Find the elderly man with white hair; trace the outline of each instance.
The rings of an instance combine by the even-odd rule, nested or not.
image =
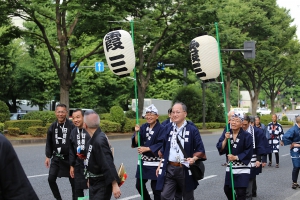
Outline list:
[[[85,162],[86,166],[89,186],[89,198],[92,200],[110,200],[113,192],[114,197],[118,198],[122,195],[118,184],[120,182],[118,174],[116,170],[111,149],[106,135],[101,131],[100,126],[100,117],[95,111],[91,110],[87,110],[84,114],[84,127],[89,134],[91,138],[88,143],[87,157]]]
[[[160,161],[158,153],[162,146],[162,142],[163,137],[162,136],[163,132],[162,131],[164,127],[159,123],[158,118],[158,110],[153,104],[146,108],[146,112],[145,119],[148,121],[140,127],[139,125],[135,125],[135,132],[132,137],[132,141],[131,148],[137,148],[137,152],[142,156],[141,160],[142,168],[142,178],[143,194],[144,200],[151,200],[149,193],[146,187],[146,182],[151,179],[151,186],[154,196],[154,200],[161,200],[160,191],[156,190],[157,177],[156,176],[156,170]],[[138,162],[136,173],[136,188],[141,195],[140,172],[140,167]],[[138,136],[137,132],[139,132],[140,140],[140,146],[138,143]]]

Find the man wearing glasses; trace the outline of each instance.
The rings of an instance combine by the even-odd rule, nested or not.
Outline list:
[[[142,180],[143,192],[144,200],[151,200],[149,193],[146,187],[146,182],[151,179],[151,186],[154,196],[154,200],[161,200],[160,191],[156,190],[157,177],[156,176],[156,170],[159,164],[160,160],[158,153],[162,146],[162,141],[163,137],[162,136],[164,127],[159,123],[158,118],[158,110],[153,104],[146,108],[146,113],[145,118],[148,122],[141,126],[137,125],[135,127],[135,132],[132,137],[132,141],[131,148],[137,148],[137,152],[142,156],[141,160],[142,166]],[[136,188],[141,195],[140,172],[140,167],[138,163],[136,173]],[[138,136],[137,132],[139,132],[140,140],[140,147],[138,144]]]
[[[198,129],[190,122],[186,120],[187,113],[187,109],[186,105],[180,102],[176,102],[172,108],[172,118],[173,124],[170,126],[166,126],[164,130],[164,137],[162,149],[160,150],[163,156],[160,164],[156,171],[156,175],[158,176],[157,186],[157,190],[161,191],[161,200],[170,200],[174,199],[175,193],[177,188],[181,188],[182,195],[183,199],[194,199],[194,191],[198,185],[198,181],[194,179],[189,168],[190,165],[194,164],[197,159],[206,160],[205,149]],[[181,142],[180,143],[187,155],[187,158],[185,158],[183,153],[180,148],[177,142]]]
[[[45,165],[48,169],[50,167],[49,171],[48,182],[55,199],[60,200],[62,199],[59,190],[58,186],[56,182],[57,177],[68,177],[72,188],[72,192],[73,200],[76,199],[75,196],[74,183],[74,179],[70,177],[69,151],[70,141],[70,135],[71,131],[75,128],[74,124],[66,118],[67,114],[67,108],[65,104],[58,104],[56,107],[55,114],[57,119],[49,128],[47,133],[46,150],[46,156]],[[51,164],[49,163],[51,158]]]

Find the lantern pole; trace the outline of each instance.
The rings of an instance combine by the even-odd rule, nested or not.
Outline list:
[[[216,34],[218,44],[220,68],[221,75],[222,89],[224,104],[224,112],[226,123],[226,132],[228,132],[229,131],[228,122],[227,110],[226,99],[224,83],[224,77],[222,67],[222,62],[220,48],[219,34],[218,29],[218,24],[219,23],[215,22]],[[235,196],[234,183],[232,167],[232,161],[230,161],[230,174],[231,178],[232,194],[233,200],[235,200]],[[228,145],[228,151],[230,155],[231,153],[230,139],[229,139],[226,141],[228,142],[227,147]]]
[[[137,80],[136,71],[136,67],[135,65],[134,72],[134,77],[135,81],[134,82],[135,90],[135,94],[136,116],[136,124],[139,124],[138,106],[137,88]],[[141,199],[144,200],[143,190],[143,186],[142,169],[142,158],[141,160],[142,155],[140,153],[138,157],[139,165],[140,177],[141,195]],[[134,21],[132,20],[130,20],[131,33],[133,42],[134,45]],[[136,134],[138,135],[138,147],[140,147],[140,134],[139,130]]]

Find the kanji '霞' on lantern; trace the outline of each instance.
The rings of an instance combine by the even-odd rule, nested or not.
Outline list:
[[[135,66],[135,56],[133,43],[132,39],[130,35],[127,31],[121,30],[117,30],[109,32],[105,36],[103,42],[104,50],[107,63],[111,71],[115,74],[119,76],[126,76],[130,74],[134,68]]]

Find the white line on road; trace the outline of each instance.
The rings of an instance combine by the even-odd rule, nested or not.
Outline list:
[[[43,174],[39,175],[27,176],[27,178],[32,178],[44,176],[48,176],[48,174]]]
[[[214,152],[218,150],[212,150],[210,151],[205,151],[206,153],[210,152]]]
[[[140,197],[140,195],[134,195],[132,196],[126,197],[119,200],[129,200]],[[201,180],[199,181],[201,181],[212,178],[218,176],[216,175],[212,175],[205,177]],[[152,194],[154,192],[150,191],[149,194]]]
[[[291,154],[283,154],[285,155],[280,155],[283,156],[289,156]]]

